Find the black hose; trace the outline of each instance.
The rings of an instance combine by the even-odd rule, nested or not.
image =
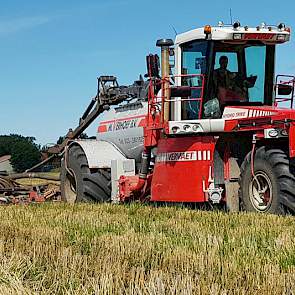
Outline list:
[[[151,157],[151,149],[146,149],[142,154],[142,162],[140,171],[139,176],[142,179],[146,179],[147,177],[150,165]]]

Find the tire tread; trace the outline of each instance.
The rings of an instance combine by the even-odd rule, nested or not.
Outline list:
[[[276,211],[280,214],[285,214],[291,211],[295,212],[295,177],[292,171],[293,166],[294,168],[294,163],[291,164],[287,155],[283,150],[277,149],[268,149],[264,146],[257,149],[255,153],[255,160],[259,159],[267,161],[270,165],[278,183],[278,188],[279,200],[280,204]],[[251,152],[249,152],[245,158],[241,166],[241,171],[239,181],[240,188],[239,189],[239,195],[241,207],[242,210],[246,210],[249,209],[245,207],[245,203],[243,200],[244,196],[242,194],[242,181],[247,169],[251,169],[250,165],[251,159]]]

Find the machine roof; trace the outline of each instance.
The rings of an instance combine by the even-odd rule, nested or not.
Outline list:
[[[242,27],[234,28],[231,26],[223,26],[221,27],[211,27],[211,33],[208,39],[213,40],[226,40],[237,41],[241,42],[241,40],[236,40],[233,38],[233,34],[242,34],[248,38],[242,40],[262,40],[266,42],[277,43],[282,43],[290,40],[290,33],[289,29],[284,29],[280,30],[272,26],[270,31],[269,27],[264,28],[258,27],[254,28]],[[204,32],[204,27],[200,28],[194,29],[176,36],[175,44],[180,44],[188,42],[195,40],[199,40],[206,39],[206,35]],[[277,40],[277,35],[286,35],[285,40]]]

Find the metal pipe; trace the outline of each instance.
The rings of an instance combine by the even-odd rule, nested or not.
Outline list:
[[[170,101],[169,103],[170,97],[170,81],[169,77],[170,73],[169,56],[170,47],[174,45],[174,42],[170,39],[161,39],[157,41],[156,45],[161,48],[161,67],[162,85],[162,89],[163,103],[162,107],[163,117],[164,121],[169,121],[170,117]]]
[[[42,166],[50,161],[54,158],[58,156],[54,154],[54,155],[51,156],[41,162],[34,166],[29,169],[28,169],[24,172],[30,172]]]
[[[96,97],[92,98],[92,99],[87,108],[83,114],[81,118],[83,120],[85,120],[89,114],[95,104],[97,100],[97,97]]]

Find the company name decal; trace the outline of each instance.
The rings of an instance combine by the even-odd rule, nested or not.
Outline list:
[[[114,131],[123,130],[131,128],[134,128],[138,126],[138,119],[131,119],[133,120],[129,120],[114,122],[113,124],[109,124],[108,129],[108,131]]]
[[[99,127],[98,128],[98,132],[100,133],[104,132],[121,131],[133,128],[143,127],[145,125],[145,121],[144,116],[138,116],[136,117],[130,118],[126,118],[126,120],[122,119],[109,121],[103,122],[101,122]]]
[[[187,161],[191,161],[206,160],[210,160],[211,158],[211,152],[208,150],[204,150],[206,151],[195,151],[177,152],[161,153],[157,155],[156,160],[156,162],[168,162]]]
[[[257,40],[261,39],[266,40],[271,40],[276,38],[276,34],[268,33],[247,33],[245,34],[244,35],[244,39],[250,40],[254,40],[258,39]]]

